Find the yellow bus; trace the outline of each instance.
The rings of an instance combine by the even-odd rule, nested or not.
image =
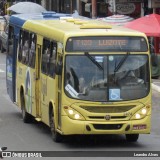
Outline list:
[[[126,135],[126,140],[133,142],[137,141],[140,134],[150,134],[151,108],[151,87],[150,64],[150,60],[148,42],[146,36],[142,33],[115,26],[109,26],[105,24],[91,20],[86,21],[74,19],[64,19],[54,20],[26,20],[20,31],[17,51],[16,74],[15,78],[16,82],[16,103],[22,110],[23,122],[29,122],[33,116],[37,121],[41,121],[50,127],[54,142],[60,142],[65,135],[91,135],[122,134]]]

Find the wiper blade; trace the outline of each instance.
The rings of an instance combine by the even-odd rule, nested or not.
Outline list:
[[[100,70],[103,70],[103,68],[91,55],[87,52],[83,53],[97,66]]]
[[[115,72],[116,72],[121,68],[128,57],[128,56],[130,53],[131,52],[127,52],[127,53],[122,59],[116,67],[114,71]]]

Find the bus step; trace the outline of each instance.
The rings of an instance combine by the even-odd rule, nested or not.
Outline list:
[[[42,119],[38,117],[34,119],[37,121],[40,122],[41,120]]]

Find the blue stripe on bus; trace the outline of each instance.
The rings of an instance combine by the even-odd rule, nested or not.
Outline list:
[[[20,27],[22,27],[25,22],[30,19],[30,20],[32,19],[41,20],[45,20],[54,19],[62,17],[71,17],[71,15],[70,14],[66,14],[60,13],[51,12],[47,11],[49,12],[45,12],[41,14],[20,14],[12,15],[10,18],[9,23],[11,24],[15,24]]]

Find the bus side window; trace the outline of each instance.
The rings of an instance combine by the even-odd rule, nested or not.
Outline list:
[[[51,53],[49,61],[49,76],[54,77],[55,77],[55,73],[56,59],[57,47],[57,43],[53,42],[51,44]]]
[[[18,44],[19,48],[17,49],[18,53],[18,59],[21,63],[22,59],[22,43],[23,37],[23,33],[24,32],[20,31],[19,42],[19,46]]]
[[[7,26],[6,30],[7,30],[6,32],[8,32],[8,28],[9,27],[10,32],[9,33],[8,45],[9,47],[8,48],[8,52],[11,56],[13,53],[13,46],[14,32],[14,28],[12,26]]]
[[[31,33],[30,35],[30,39],[29,44],[30,42],[29,47],[30,45],[29,50],[29,66],[33,68],[35,67],[35,63],[36,53],[36,46],[35,48],[36,40],[36,35]]]
[[[22,52],[22,63],[26,64],[27,65],[28,64],[29,54],[29,33],[28,32],[24,32],[23,40],[22,43],[23,41],[22,45],[23,43]]]
[[[49,59],[51,50],[50,49],[50,41],[45,39],[43,41],[43,49],[41,67],[42,72],[47,75],[49,71]]]

